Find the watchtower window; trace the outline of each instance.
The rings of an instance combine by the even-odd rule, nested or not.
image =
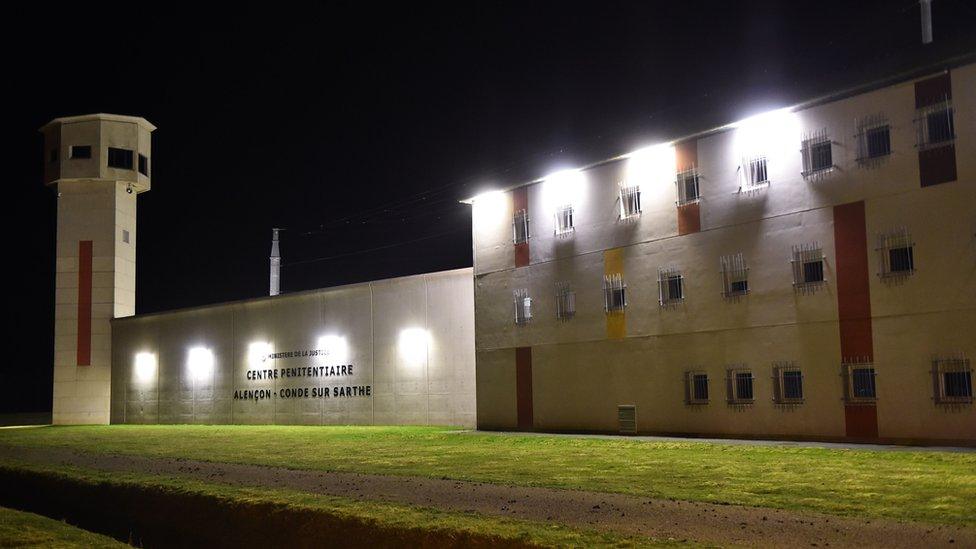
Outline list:
[[[70,147],[70,159],[90,159],[92,155],[91,149],[91,145],[75,145]]]
[[[147,157],[139,153],[138,158],[138,170],[142,175],[149,176],[149,161]]]
[[[58,162],[59,158],[59,153],[58,149],[51,149],[49,152],[49,163],[54,163]]]
[[[108,150],[108,166],[114,168],[132,170],[134,165],[134,156],[132,150],[109,147]]]

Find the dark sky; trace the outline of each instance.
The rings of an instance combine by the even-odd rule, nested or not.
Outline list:
[[[139,197],[137,311],[142,313],[264,295],[267,290],[270,227],[283,226],[284,292],[471,265],[470,210],[456,201],[483,189],[533,179],[559,167],[579,165],[681,135],[976,49],[976,4],[967,0],[934,0],[935,44],[920,45],[918,5],[910,0],[821,2],[456,2],[447,3],[337,2],[315,7],[227,4],[218,12],[204,12],[202,5],[73,3],[7,7],[0,29],[6,119],[1,127],[9,197],[4,218],[7,308],[13,351],[0,366],[7,397],[0,400],[0,411],[49,409],[52,373],[55,196],[39,182],[43,160],[37,128],[56,116],[103,112],[144,116],[160,128],[153,134],[153,190]]]

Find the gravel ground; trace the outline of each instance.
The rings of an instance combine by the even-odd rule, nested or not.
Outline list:
[[[537,521],[553,521],[576,527],[718,544],[790,547],[931,547],[935,546],[976,547],[976,529],[878,519],[853,519],[812,513],[705,503],[652,499],[625,495],[531,487],[521,487],[441,479],[327,472],[185,460],[85,453],[70,449],[52,448],[28,448],[0,446],[0,457],[51,465],[69,465],[110,472],[132,472],[174,476],[228,485],[279,488],[365,500],[374,500]]]

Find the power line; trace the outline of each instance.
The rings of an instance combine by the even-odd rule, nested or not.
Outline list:
[[[354,251],[335,255],[309,259],[286,263],[282,263],[282,267],[296,265],[300,265],[348,257],[388,249],[444,236],[470,230],[466,227],[463,227],[414,239],[399,242],[367,249]]]

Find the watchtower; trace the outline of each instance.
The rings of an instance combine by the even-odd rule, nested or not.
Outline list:
[[[136,203],[137,195],[150,190],[151,132],[156,128],[143,118],[105,114],[56,118],[39,130],[44,136],[44,182],[55,189],[58,197],[57,218],[55,327],[53,403],[53,424],[105,424],[109,422],[111,374],[111,318],[132,316],[135,311]]]

